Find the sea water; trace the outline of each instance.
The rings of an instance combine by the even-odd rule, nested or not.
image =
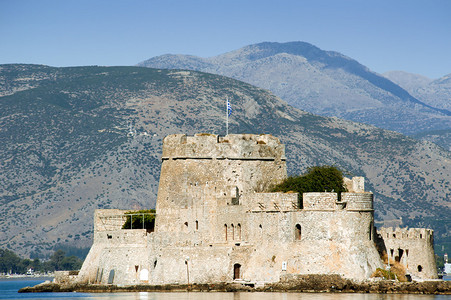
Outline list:
[[[405,294],[373,294],[319,293],[279,293],[245,292],[227,293],[217,292],[171,292],[167,293],[159,292],[109,293],[78,293],[74,292],[64,293],[18,293],[18,290],[23,287],[36,285],[49,279],[43,278],[40,279],[17,278],[13,279],[0,279],[0,299],[31,299],[35,300],[40,299],[72,299],[76,300],[91,299],[107,300],[111,299],[118,300],[213,300],[446,300],[451,298],[449,295],[427,295]]]

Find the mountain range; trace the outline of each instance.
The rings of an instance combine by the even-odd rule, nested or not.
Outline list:
[[[162,140],[167,134],[178,133],[192,134],[205,132],[225,135],[225,99],[231,100],[233,110],[229,125],[229,133],[269,133],[280,138],[285,144],[289,174],[299,174],[316,165],[336,165],[349,176],[363,176],[367,178],[366,189],[375,193],[375,217],[379,221],[403,218],[403,225],[432,227],[435,231],[436,243],[449,244],[451,202],[451,153],[431,142],[416,140],[399,133],[356,122],[316,115],[294,108],[268,91],[231,78],[197,71],[169,70],[138,67],[77,67],[57,68],[39,65],[0,65],[0,246],[33,257],[43,257],[57,245],[72,245],[88,247],[92,241],[93,213],[96,208],[138,209],[155,207],[159,175]]]
[[[385,77],[370,70],[355,60],[337,52],[322,50],[315,46],[305,42],[289,42],[285,43],[265,42],[248,46],[217,56],[206,58],[180,54],[176,55],[168,54],[151,58],[138,64],[138,66],[169,69],[182,69],[202,71],[234,78],[271,91],[294,107],[316,114],[327,116],[334,116],[345,119],[374,125],[378,127],[396,131],[436,142],[447,149],[451,149],[451,139],[444,138],[428,138],[429,132],[435,135],[451,131],[450,82],[449,76],[433,81],[411,93],[409,87],[396,84],[390,77]]]
[[[412,95],[431,106],[438,107],[444,109],[451,110],[451,74],[446,75],[438,79],[433,80],[423,76],[400,71],[393,71],[382,74],[387,78],[394,82],[406,90]],[[451,151],[451,128],[442,129],[420,132],[413,135],[412,136],[419,139],[431,141]]]

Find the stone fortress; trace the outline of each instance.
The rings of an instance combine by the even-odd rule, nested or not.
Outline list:
[[[382,228],[378,233],[374,226],[373,193],[364,191],[364,180],[361,176],[344,180],[348,190],[339,197],[335,192],[305,193],[301,202],[297,193],[274,193],[262,192],[287,177],[285,147],[278,139],[270,135],[232,134],[223,137],[210,134],[198,134],[194,136],[175,134],[164,138],[161,172],[156,209],[155,227],[153,231],[142,229],[121,229],[126,219],[125,210],[96,210],[94,220],[94,243],[76,279],[80,283],[125,285],[146,284],[150,285],[237,282],[257,284],[279,281],[282,277],[299,274],[338,274],[345,278],[360,280],[368,279],[376,269],[386,267],[375,244],[382,245],[390,260],[402,263],[413,279],[437,279],[434,256],[432,229],[402,229]]]

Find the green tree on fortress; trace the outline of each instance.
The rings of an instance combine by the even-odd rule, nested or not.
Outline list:
[[[347,191],[347,190],[343,183],[343,172],[336,167],[324,165],[326,166],[316,166],[308,168],[307,173],[297,176],[291,176],[276,186],[271,190],[274,192],[299,192],[299,199],[302,204],[302,194],[308,192],[335,192],[339,194]]]

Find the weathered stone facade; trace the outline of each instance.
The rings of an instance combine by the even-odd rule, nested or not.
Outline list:
[[[278,282],[282,276],[290,274],[337,274],[347,278],[366,279],[378,268],[384,268],[375,244],[375,233],[373,213],[373,194],[364,191],[364,178],[358,177],[344,181],[350,192],[341,194],[340,200],[335,192],[304,193],[303,202],[299,203],[297,193],[267,193],[261,192],[286,178],[285,148],[278,139],[269,135],[229,135],[224,137],[208,134],[199,134],[191,137],[181,134],[166,136],[163,146],[162,164],[156,211],[155,232],[149,232],[144,229],[120,229],[125,221],[124,210],[97,210],[95,214],[95,226],[94,243],[76,280],[83,283],[146,284],[172,284],[230,282],[234,280],[257,282]],[[422,275],[433,279],[429,261],[421,264],[424,269]],[[421,249],[410,245],[410,258],[421,256],[413,252]],[[410,264],[419,264],[420,257]],[[404,248],[396,244],[393,249]]]
[[[433,243],[433,230],[422,228],[394,228],[396,229],[391,228],[381,228],[378,232],[380,236],[383,240],[388,258],[392,261],[400,262],[406,269],[408,273],[417,278],[424,279],[437,278],[437,272],[434,254]]]

